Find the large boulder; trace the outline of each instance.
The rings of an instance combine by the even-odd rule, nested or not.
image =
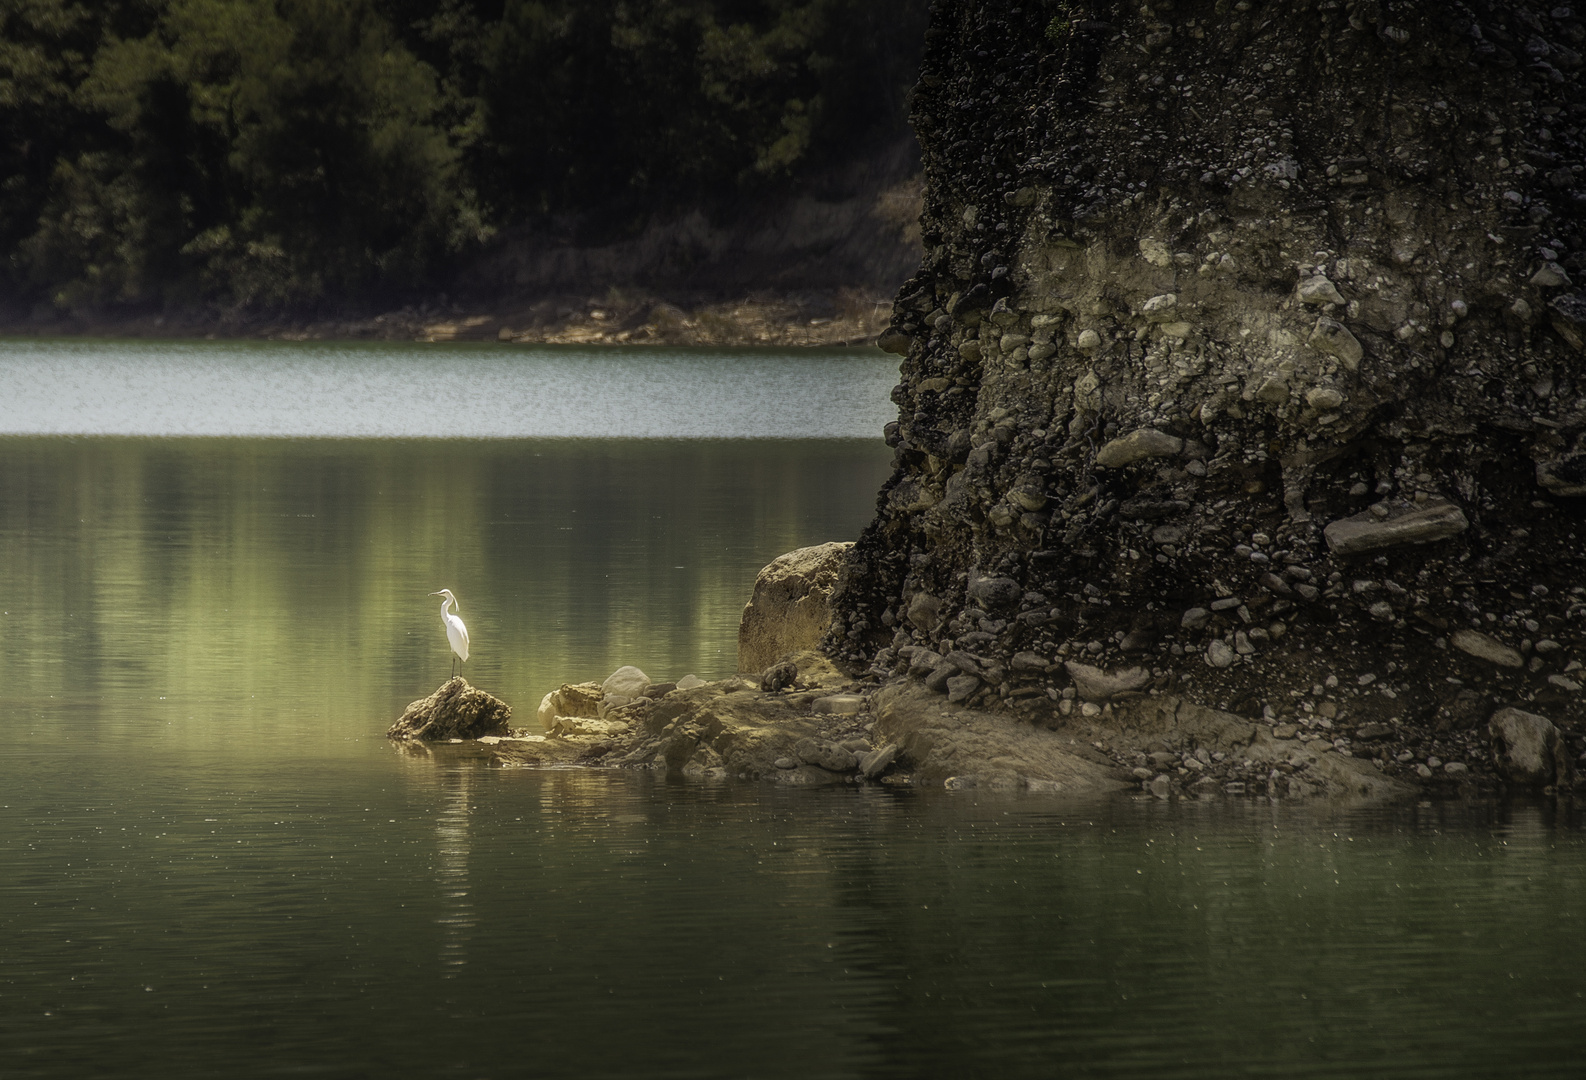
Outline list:
[[[1586,413],[1580,402],[1586,299],[1570,281],[1586,281],[1586,176],[1573,170],[1586,148],[1582,4],[1397,2],[1045,4],[965,0],[935,5],[912,109],[924,165],[923,264],[896,296],[892,325],[909,344],[893,391],[892,470],[833,601],[828,653],[860,670],[894,670],[904,654],[969,652],[1013,676],[977,701],[1042,720],[1059,711],[1064,660],[1111,672],[1142,666],[1157,686],[1203,704],[1297,707],[1292,691],[1366,721],[1396,715],[1420,729],[1426,688],[1479,678],[1490,694],[1546,702],[1560,724],[1586,725],[1586,702],[1566,668],[1586,651],[1575,589],[1586,576],[1578,500],[1586,490]],[[1020,652],[1054,659],[1050,670],[1014,666]],[[1544,634],[1559,646],[1552,654],[1521,647]],[[960,677],[938,664],[932,681]]]
[[[555,728],[559,719],[597,718],[603,694],[602,685],[593,681],[576,684],[564,684],[544,696],[537,712],[537,717],[543,729],[549,731]]]
[[[488,693],[473,687],[460,677],[453,677],[428,697],[409,703],[401,718],[387,731],[388,738],[403,740],[477,739],[482,736],[504,736],[510,734],[511,706]]]
[[[829,599],[851,542],[832,542],[787,552],[762,569],[757,578],[751,600],[744,609],[739,630],[738,671],[761,673],[786,655],[816,647],[831,621]]]
[[[1573,781],[1573,764],[1559,730],[1548,718],[1513,707],[1503,709],[1494,714],[1489,723],[1494,755],[1501,770],[1511,781],[1532,786],[1560,785],[1569,786]]]

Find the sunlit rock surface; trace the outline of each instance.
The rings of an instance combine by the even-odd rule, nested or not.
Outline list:
[[[410,703],[402,716],[387,732],[388,738],[403,740],[477,739],[482,736],[509,736],[510,706],[486,692],[473,687],[460,677],[453,677],[427,697]]]
[[[852,542],[833,542],[784,553],[760,571],[741,619],[738,642],[738,671],[761,672],[790,654],[806,651],[819,643],[830,622],[829,598]]]

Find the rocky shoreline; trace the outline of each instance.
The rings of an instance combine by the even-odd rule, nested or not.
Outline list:
[[[1339,0],[1289,5],[1222,0],[1084,0],[1052,7],[1013,0],[945,0],[933,6],[912,120],[924,150],[923,264],[900,290],[881,346],[901,357],[897,420],[885,429],[895,459],[871,525],[840,558],[822,650],[868,702],[877,737],[898,737],[897,768],[920,782],[1046,783],[1052,770],[1031,765],[1049,748],[1149,790],[1268,794],[1575,789],[1586,738],[1586,291],[1586,19],[1576,8],[1525,1]],[[956,729],[995,732],[995,753],[966,754],[935,770]]]
[[[983,788],[1085,796],[1134,790],[1158,797],[1247,797],[1373,801],[1426,796],[1486,797],[1516,791],[1569,792],[1578,785],[1571,737],[1540,715],[1509,706],[1440,731],[1367,719],[1358,703],[1374,695],[1391,702],[1374,679],[1348,687],[1331,678],[1309,688],[1291,712],[1246,716],[1193,703],[1142,667],[1109,670],[1074,660],[1037,666],[1028,657],[1011,673],[962,651],[943,656],[922,648],[905,649],[897,671],[844,671],[810,645],[826,625],[833,572],[844,564],[850,545],[830,544],[789,553],[762,570],[742,621],[739,656],[752,663],[786,646],[762,672],[709,682],[690,675],[676,682],[653,682],[638,668],[622,667],[603,682],[564,685],[546,695],[538,710],[539,731],[508,729],[509,711],[456,679],[410,709],[390,734],[409,753],[474,756],[499,765],[638,768],[690,780],[756,780],[796,786],[872,783],[893,787]],[[436,725],[432,712],[459,701],[457,719]],[[1045,684],[1043,693],[1004,695],[1003,687]],[[468,726],[483,716],[490,730]]]
[[[892,315],[890,297],[855,288],[784,293],[764,292],[738,298],[688,297],[665,298],[635,290],[608,289],[603,295],[553,294],[527,300],[489,304],[440,301],[354,317],[294,316],[197,312],[71,314],[5,319],[0,327],[9,336],[298,341],[495,342],[505,345],[562,345],[732,347],[852,347],[874,343],[887,328]]]
[[[406,753],[477,756],[497,765],[650,769],[684,780],[749,780],[804,787],[872,782],[892,787],[983,788],[1076,796],[1138,790],[1157,797],[1249,797],[1360,802],[1437,796],[1471,798],[1534,791],[1563,795],[1579,786],[1568,747],[1558,729],[1543,717],[1512,708],[1501,710],[1480,730],[1423,745],[1418,734],[1248,719],[1154,691],[1125,693],[1119,700],[1040,723],[951,701],[915,679],[853,679],[817,652],[783,662],[801,672],[792,686],[769,690],[765,677],[654,685],[634,668],[621,669],[610,678],[639,692],[634,698],[593,683],[564,686],[548,695],[540,714],[543,731],[511,730],[468,738],[398,742]]]

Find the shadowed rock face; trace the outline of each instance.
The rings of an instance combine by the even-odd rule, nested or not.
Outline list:
[[[1308,0],[1304,2],[943,0],[935,6],[913,116],[926,163],[923,266],[900,293],[888,345],[903,356],[888,439],[897,454],[876,518],[849,556],[826,646],[837,656],[895,673],[908,669],[907,646],[969,657],[984,679],[971,703],[1016,705],[1033,716],[1055,709],[1067,656],[1101,668],[1144,665],[1162,687],[1208,703],[1309,718],[1312,703],[1332,701],[1339,735],[1367,722],[1433,723],[1453,695],[1477,691],[1489,705],[1526,700],[1567,726],[1580,710],[1565,674],[1584,652],[1578,620],[1586,465],[1586,240],[1583,236],[1586,8],[1512,0]],[[1515,669],[1448,646],[1449,632],[1473,626],[1525,658]]]
[[[387,732],[388,738],[407,740],[475,739],[484,736],[505,736],[510,734],[511,708],[506,703],[483,691],[473,687],[460,677],[453,677],[428,697],[410,703],[401,718]]]

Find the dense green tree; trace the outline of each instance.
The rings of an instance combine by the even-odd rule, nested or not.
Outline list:
[[[910,81],[924,4],[907,0],[740,0],[734,4],[720,0],[509,0],[493,30],[481,43],[479,88],[491,141],[480,148],[478,174],[493,203],[513,217],[548,211],[598,207],[619,224],[624,210],[642,215],[658,207],[722,199],[780,182],[798,171],[853,155],[866,138],[902,134],[902,89]]]
[[[0,0],[0,234],[11,291],[65,306],[208,303],[253,307],[365,301],[434,281],[456,257],[498,227],[564,214],[609,234],[686,205],[715,210],[861,154],[867,141],[900,137],[925,0],[100,0]]]
[[[67,303],[201,296],[245,303],[300,301],[416,282],[440,254],[457,248],[479,229],[447,132],[435,122],[440,103],[434,73],[407,50],[369,4],[358,0],[172,0],[151,32],[141,37],[106,40],[76,92],[78,103],[102,116],[114,138],[57,163],[54,195],[29,246],[36,274],[57,287]]]

